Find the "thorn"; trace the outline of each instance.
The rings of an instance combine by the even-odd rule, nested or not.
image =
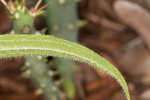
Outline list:
[[[9,11],[13,13],[16,9],[14,4],[12,0],[10,0],[8,3],[9,8],[8,6]]]
[[[46,4],[40,8],[38,9],[39,8],[35,9],[35,8],[29,11],[32,13],[38,12],[41,11],[47,7],[50,3],[48,3]]]
[[[40,5],[42,1],[43,0],[38,0],[38,2],[36,4],[34,8],[34,10],[38,9],[38,8]]]
[[[8,6],[7,2],[4,0],[0,0],[5,6]]]
[[[46,4],[37,10],[38,11],[40,11],[46,8],[50,3],[48,3]]]

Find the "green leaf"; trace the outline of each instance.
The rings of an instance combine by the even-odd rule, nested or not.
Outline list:
[[[0,58],[14,57],[18,56],[31,55],[53,56],[67,58],[79,61],[85,62],[99,70],[107,73],[113,77],[119,82],[123,89],[125,93],[128,100],[130,100],[130,96],[128,91],[128,87],[126,83],[126,82],[121,74],[113,65],[103,58],[91,50],[87,48],[76,43],[71,42],[61,39],[51,36],[30,35],[0,35]]]

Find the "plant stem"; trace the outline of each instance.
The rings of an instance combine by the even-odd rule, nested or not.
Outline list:
[[[32,80],[36,85],[38,89],[37,88],[36,94],[39,95],[43,94],[46,98],[48,100],[57,100],[61,97],[57,96],[60,94],[58,89],[55,85],[53,81],[52,76],[48,73],[50,72],[48,67],[49,67],[47,63],[42,59],[45,59],[46,61],[46,58],[42,58],[41,56],[24,56],[26,63],[25,67],[27,68],[26,72],[23,74],[29,78],[33,79]],[[35,31],[34,26],[34,21],[35,17],[33,16],[27,11],[18,10],[14,15],[18,14],[14,20],[13,29],[15,33],[19,33],[24,34],[33,33],[33,34],[37,32]]]
[[[76,8],[77,4],[76,0],[46,0],[46,3],[50,2],[51,5],[47,7],[46,12],[47,10],[47,21],[48,27],[51,33],[57,37],[58,37],[71,41],[77,42],[78,29],[77,22],[78,18],[77,17],[77,13]],[[69,60],[57,58],[54,59],[57,61],[57,65],[56,66],[60,74],[63,81],[62,83],[63,87],[65,90],[68,99],[72,99],[75,95],[76,90],[75,89],[75,85],[73,79],[73,70],[71,66],[73,65],[73,62]]]

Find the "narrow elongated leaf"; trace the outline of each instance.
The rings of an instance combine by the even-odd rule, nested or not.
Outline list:
[[[91,50],[85,47],[78,44],[61,39],[51,36],[30,35],[0,35],[0,58],[14,57],[18,56],[29,55],[38,55],[49,56],[53,56],[67,58],[79,61],[85,62],[99,70],[107,73],[113,77],[119,82],[123,89],[126,95],[128,100],[130,100],[130,96],[129,94],[127,85],[123,77],[119,71],[110,63],[106,60]]]

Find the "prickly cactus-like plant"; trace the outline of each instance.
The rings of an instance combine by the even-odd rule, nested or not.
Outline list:
[[[47,99],[52,100],[59,100],[60,96],[58,95],[60,94],[58,89],[54,82],[53,83],[52,74],[53,72],[49,70],[49,66],[47,62],[46,63],[46,58],[45,58],[41,56],[30,56],[26,55],[24,56],[25,60],[25,64],[23,69],[25,69],[24,73],[23,71],[23,76],[27,78],[31,78],[36,85],[37,86],[37,90],[35,92],[37,95],[44,94]],[[34,27],[34,20],[36,16],[43,13],[42,9],[38,10],[38,6],[40,3],[40,1],[38,2],[37,3],[33,9],[29,10],[25,5],[25,0],[22,0],[22,2],[17,2],[19,1],[14,2],[10,1],[8,4],[3,1],[5,5],[6,5],[8,10],[11,14],[11,17],[13,21],[13,29],[11,33],[18,34],[16,33],[23,34],[41,34],[40,32],[36,31],[36,29]],[[49,85],[48,87],[46,86]]]
[[[51,4],[46,9],[46,21],[51,34],[52,34],[57,37],[65,39],[70,41],[77,42],[78,33],[78,29],[79,25],[78,26],[79,21],[77,17],[77,13],[76,8],[77,4],[76,0],[45,0],[45,4],[46,3],[50,2]],[[74,62],[73,62],[70,60],[58,58],[55,58],[55,60],[53,60],[57,62],[57,64],[55,66],[57,69],[61,77],[62,83],[62,85],[66,93],[66,97],[69,99],[72,99],[75,95],[76,92],[74,79],[73,77],[73,73],[74,71],[72,66],[74,66]]]
[[[25,7],[25,1],[19,2],[17,0],[15,4],[11,2],[8,4],[3,0],[0,1],[5,5],[12,15],[12,19],[14,20],[14,30],[11,32],[16,34],[12,35],[1,35],[0,38],[0,58],[6,58],[11,57],[24,56],[27,62],[26,65],[27,70],[25,73],[25,75],[33,80],[39,89],[38,88],[37,94],[45,93],[43,94],[50,100],[57,100],[59,99],[57,95],[59,94],[59,90],[56,87],[52,79],[51,78],[51,71],[50,73],[46,62],[42,61],[43,58],[40,56],[50,56],[67,58],[79,61],[85,62],[92,66],[98,70],[103,71],[107,73],[113,77],[119,82],[123,89],[125,93],[128,100],[130,100],[130,96],[128,90],[128,88],[126,82],[121,74],[113,65],[97,54],[89,49],[78,44],[61,39],[52,36],[36,35],[30,35],[37,33],[33,26],[33,21],[35,16],[39,14],[43,11],[36,9],[39,7],[35,5],[35,9],[29,10]],[[27,35],[23,35],[24,33],[29,34]],[[40,3],[41,0],[39,0]]]

